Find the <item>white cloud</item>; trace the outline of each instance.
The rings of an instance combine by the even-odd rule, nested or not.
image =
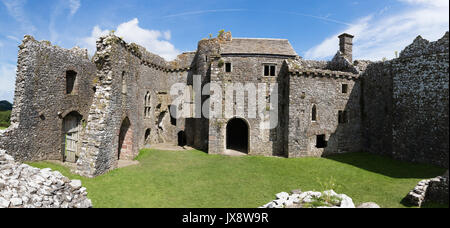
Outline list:
[[[11,64],[4,63],[0,63],[0,100],[4,100],[13,101],[14,90],[15,86],[16,70],[16,66]]]
[[[22,41],[18,38],[14,36],[8,35],[7,38],[14,41],[21,43]]]
[[[398,1],[403,2],[411,4],[423,5],[428,6],[426,5],[431,5],[439,7],[448,7],[449,5],[449,1],[447,0],[400,0]]]
[[[164,39],[169,40],[171,39],[171,31],[165,31],[164,34]]]
[[[92,31],[90,37],[83,38],[81,42],[82,46],[83,46],[88,49],[89,53],[89,54],[93,55],[95,53],[96,49],[96,40],[100,37],[109,34],[109,31],[107,30],[100,30],[102,29],[98,26],[95,26]]]
[[[22,29],[28,32],[29,33],[34,32],[36,29],[29,20],[24,10],[24,7],[27,1],[25,0],[1,0],[6,7],[8,11],[9,14],[17,21],[21,24]]]
[[[369,16],[359,20],[358,22],[353,25],[349,26],[346,30],[332,36],[326,39],[319,45],[307,51],[305,55],[305,58],[312,59],[320,59],[332,56],[338,51],[339,44],[338,35],[339,35],[345,32],[345,33],[354,34],[359,34],[363,31],[367,29],[369,25],[369,21],[373,18],[373,16]],[[360,37],[355,37],[355,42],[358,38]]]
[[[167,60],[171,60],[175,59],[178,54],[181,52],[175,48],[173,44],[168,41],[171,37],[171,32],[169,31],[162,32],[157,30],[150,30],[139,27],[139,22],[137,18],[130,21],[120,24],[117,28],[115,33],[118,37],[122,37],[126,42],[139,44],[147,49],[148,51],[159,55]],[[90,54],[94,54],[96,47],[96,41],[98,37],[103,36],[108,34],[110,32],[107,30],[102,30],[99,26],[95,26],[93,29],[90,37],[83,38],[81,42],[83,46],[87,47]]]
[[[78,10],[80,8],[81,4],[80,0],[69,0],[70,15],[73,16]]]
[[[395,51],[400,52],[408,45],[420,34],[425,38],[432,41],[439,39],[449,30],[449,0],[398,0],[407,4],[409,9],[396,13],[388,14],[387,10],[378,14],[374,14],[358,20],[346,29],[327,38],[320,44],[312,48],[305,53],[305,58],[310,59],[324,59],[332,57],[338,50],[339,46],[338,35],[345,32],[355,35],[353,55],[355,59],[381,60],[383,58],[395,58]]]

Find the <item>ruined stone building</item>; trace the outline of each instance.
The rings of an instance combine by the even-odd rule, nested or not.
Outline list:
[[[387,155],[401,160],[432,164],[448,168],[449,155],[449,107],[448,96],[449,37],[447,32],[443,38],[435,42],[430,42],[419,37],[394,60],[375,62],[352,59],[352,35],[346,34],[340,35],[340,50],[331,61],[314,61],[301,59],[286,39],[263,39],[233,38],[229,32],[214,38],[201,40],[196,51],[181,54],[176,60],[169,62],[135,44],[129,44],[111,34],[97,40],[97,51],[91,60],[86,50],[77,48],[68,50],[25,36],[19,50],[15,95],[10,128],[0,134],[0,147],[21,161],[55,160],[76,163],[78,174],[91,177],[99,175],[117,167],[118,160],[134,159],[145,145],[161,143],[186,144],[211,154],[224,154],[227,149],[238,149],[250,155],[292,157],[321,156],[339,153],[364,151]],[[173,112],[178,112],[181,107],[171,108],[174,97],[169,94],[173,84],[184,83],[192,87],[195,79],[203,85],[213,82],[222,87],[224,98],[227,85],[231,83],[278,83],[278,107],[266,107],[268,111],[276,110],[276,114],[266,118],[276,118],[277,126],[271,129],[260,128],[266,117],[246,118],[251,110],[245,109],[245,115],[221,118],[202,116],[194,100],[214,102],[217,97],[212,94],[192,94],[184,98],[182,106],[192,107],[192,118],[173,118]],[[247,107],[249,94],[262,93],[268,100],[273,99],[270,92],[259,90],[235,96],[236,103],[241,102]]]

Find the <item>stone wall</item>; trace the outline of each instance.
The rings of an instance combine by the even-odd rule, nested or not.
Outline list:
[[[363,80],[362,87],[364,96],[363,103],[364,148],[370,152],[389,155],[397,159],[414,162],[432,164],[448,168],[449,155],[449,103],[448,99],[449,93],[448,86],[449,82],[448,69],[449,63],[448,40],[448,31],[443,38],[435,42],[429,42],[419,37],[401,53],[399,58],[389,61],[373,63],[369,64],[362,75]]]
[[[445,175],[432,179],[429,183],[429,184],[424,201],[427,202],[431,202],[438,203],[444,205],[449,205],[449,179],[448,170]]]
[[[439,176],[435,178],[420,181],[414,189],[410,191],[404,199],[405,202],[413,206],[417,206],[421,207],[425,203],[435,203],[443,205],[449,205],[449,176],[448,171],[442,176]]]
[[[378,154],[390,155],[392,151],[392,145],[393,141],[392,128],[393,104],[392,100],[393,94],[393,90],[392,77],[389,63],[387,62],[370,63],[361,76],[361,87],[363,98],[361,103],[363,132],[363,147],[366,152]]]
[[[238,38],[233,42],[230,32],[218,37],[199,41],[197,52],[183,53],[176,60],[169,62],[135,44],[129,44],[111,34],[97,40],[97,52],[91,61],[87,56],[87,51],[77,48],[66,50],[26,36],[20,48],[19,54],[15,96],[11,127],[0,134],[0,148],[7,149],[18,161],[55,160],[65,161],[65,131],[67,118],[74,116],[79,119],[77,153],[73,158],[77,163],[79,173],[90,177],[99,175],[117,167],[119,159],[132,160],[146,144],[165,143],[184,143],[212,154],[224,154],[226,147],[226,124],[234,117],[243,119],[249,129],[249,155],[297,157],[322,155],[366,150],[373,153],[387,154],[399,159],[448,167],[448,33],[441,40],[431,43],[419,37],[394,60],[374,63],[361,60],[350,62],[350,53],[338,52],[332,61],[316,61],[304,60],[297,56],[287,40]],[[242,102],[245,107],[243,117],[235,113],[230,117],[216,118],[202,115],[202,105],[217,98],[211,94],[196,93],[182,103],[193,107],[194,114],[185,119],[172,119],[170,107],[174,98],[170,94],[170,89],[176,82],[194,86],[194,75],[200,75],[201,88],[212,81],[222,88],[221,104],[225,98],[227,86],[233,83],[250,84],[256,87],[260,84],[278,83],[278,107],[266,106],[265,111],[278,109],[276,115],[264,117],[248,118],[249,93],[254,92],[258,95],[265,92],[266,101],[273,97],[265,91],[250,89],[243,95],[236,96],[236,103]],[[274,129],[261,129],[261,123],[275,118],[279,125]],[[264,64],[276,65],[276,76],[264,76]],[[312,121],[312,107],[316,107],[317,119]],[[231,63],[232,72],[225,72],[225,63]],[[194,99],[200,100],[199,106],[194,107]],[[73,88],[68,82],[75,78]],[[321,138],[324,145],[317,145]]]
[[[184,120],[171,121],[169,107],[173,100],[170,94],[170,86],[177,82],[183,82],[187,80],[189,67],[188,63],[192,58],[192,54],[185,54],[173,62],[167,62],[160,57],[147,52],[144,48],[134,44],[127,44],[121,39],[113,35],[100,38],[97,42],[97,51],[94,57],[94,61],[97,66],[97,72],[98,82],[96,92],[89,113],[89,117],[86,128],[86,135],[83,139],[80,158],[77,163],[79,173],[85,176],[96,176],[116,168],[119,159],[132,160],[138,155],[140,149],[147,143],[177,143],[178,132],[184,130]]]
[[[430,43],[418,37],[413,44],[408,47],[400,54],[400,58],[391,61],[393,81],[393,157],[402,160],[432,164],[448,168],[449,162],[449,66],[448,32],[445,37],[438,41]]]
[[[0,148],[5,149],[19,161],[56,160],[63,160],[64,149],[63,118],[74,111],[83,117],[81,122],[86,122],[91,101],[94,93],[93,89],[95,73],[95,65],[88,59],[87,50],[76,48],[68,50],[52,45],[46,41],[39,42],[30,36],[25,36],[19,50],[14,105],[11,120],[11,127],[0,136]],[[66,73],[70,70],[76,72],[76,77],[72,93],[68,94],[66,86]],[[80,135],[84,135],[84,129],[80,129]]]
[[[213,100],[216,98],[210,98],[215,102],[224,104],[225,99],[236,102],[236,104],[244,104],[243,115],[238,115],[235,107],[229,117],[225,116],[226,109],[224,105],[222,107],[223,118],[217,118],[211,117],[209,121],[209,153],[214,154],[224,154],[226,146],[227,123],[234,118],[238,118],[244,120],[249,128],[249,142],[248,155],[275,156],[285,156],[283,149],[282,125],[280,123],[273,129],[264,129],[261,127],[264,122],[274,121],[279,122],[279,115],[272,112],[281,109],[278,107],[269,107],[265,105],[262,107],[264,112],[268,112],[264,118],[259,115],[259,108],[255,106],[256,109],[249,109],[249,103],[256,106],[256,100],[252,103],[248,96],[261,96],[269,103],[270,97],[269,86],[279,82],[279,77],[283,77],[283,62],[288,58],[279,56],[251,56],[229,55],[223,55],[211,63],[211,82],[219,85],[222,91],[221,96],[222,100]],[[226,94],[227,88],[237,88],[239,84],[243,89],[247,85],[251,86],[241,95],[234,93],[236,95]],[[276,76],[264,76],[264,64],[276,65]],[[225,67],[224,63],[232,63],[232,72],[225,72]],[[256,118],[249,118],[249,112],[256,112]],[[266,90],[257,87],[261,84],[266,84]],[[281,90],[281,84],[278,84],[277,90]]]
[[[321,156],[329,154],[361,151],[361,138],[362,134],[361,123],[360,100],[360,85],[357,75],[353,75],[349,73],[332,71],[314,72],[309,72],[306,70],[300,70],[294,73],[292,71],[289,75],[288,109],[287,142],[287,149],[290,157]],[[346,121],[339,123],[339,111],[346,111]],[[317,141],[319,135],[323,135],[326,145],[320,146]],[[347,85],[347,93],[342,92],[343,85]],[[315,106],[316,118],[313,120],[313,106]]]

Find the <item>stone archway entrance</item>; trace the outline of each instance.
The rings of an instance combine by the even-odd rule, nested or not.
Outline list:
[[[183,147],[187,145],[186,139],[186,135],[184,131],[179,131],[177,134],[178,142],[178,146],[179,146]]]
[[[81,124],[82,116],[78,112],[74,111],[65,116],[63,120],[63,147],[62,145],[63,153],[63,162],[76,163],[78,158],[79,152],[79,143],[81,128]]]
[[[238,118],[233,118],[227,123],[226,136],[226,149],[228,150],[232,150],[247,154],[248,154],[249,150],[249,128],[247,123],[245,120]]]
[[[132,134],[131,124],[127,116],[122,122],[122,123],[119,134],[118,153],[118,160],[130,160],[132,159],[133,147],[133,141],[132,143],[133,137],[133,132]]]
[[[150,144],[151,129],[147,129],[145,132],[144,139],[144,143],[145,145]]]

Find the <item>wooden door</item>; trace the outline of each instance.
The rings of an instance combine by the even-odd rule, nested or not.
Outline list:
[[[79,119],[75,116],[68,116],[66,120],[65,121],[65,161],[75,163],[76,161],[76,156],[78,153],[79,130]]]

